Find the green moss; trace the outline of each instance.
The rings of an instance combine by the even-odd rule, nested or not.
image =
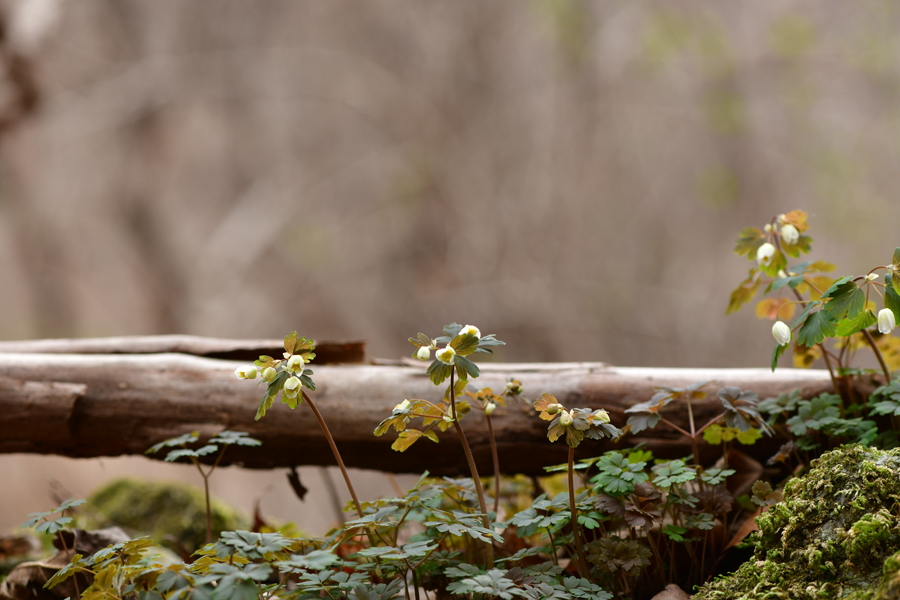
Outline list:
[[[783,500],[757,519],[759,530],[756,534],[757,547],[754,559],[744,564],[734,573],[703,586],[695,596],[695,600],[736,598],[757,599],[816,599],[851,598],[855,600],[885,600],[900,596],[900,450],[885,451],[857,446],[846,446],[821,456],[804,477],[794,479],[786,485]]]
[[[117,525],[140,535],[149,535],[158,543],[177,551],[185,550],[191,552],[204,545],[206,536],[206,515],[204,495],[200,490],[184,484],[171,482],[152,482],[129,478],[121,478],[113,481],[94,492],[84,513],[94,514],[92,526],[99,527]],[[238,511],[213,498],[211,502],[213,539],[217,539],[221,531],[246,529],[249,523],[247,518]]]

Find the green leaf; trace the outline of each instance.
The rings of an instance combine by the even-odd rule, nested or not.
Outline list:
[[[434,360],[429,367],[426,372],[430,379],[435,385],[439,385],[449,377],[452,371],[452,366],[444,363],[438,360]]]
[[[885,274],[885,281],[886,285],[884,295],[885,307],[889,309],[894,313],[895,323],[900,323],[900,296],[893,286],[894,277],[890,274]]]
[[[892,265],[896,267],[900,267],[900,247],[896,247],[893,253],[892,261]]]
[[[773,372],[776,370],[778,360],[788,348],[789,344],[782,345],[777,343],[773,351],[772,359],[771,364],[771,368]]]
[[[847,318],[839,322],[837,326],[836,335],[840,337],[844,337],[852,335],[876,323],[877,319],[871,311],[865,310],[854,318]]]
[[[194,443],[199,439],[199,432],[194,431],[190,433],[185,434],[165,440],[149,448],[144,454],[155,453],[164,447],[176,447]]]
[[[750,269],[750,276],[745,280],[731,293],[728,306],[726,310],[726,314],[731,314],[737,312],[743,305],[751,300],[755,295],[762,282],[759,280],[757,268]]]
[[[739,236],[734,248],[735,254],[748,256],[748,260],[755,260],[757,250],[765,241],[765,236],[762,230],[754,227],[746,227],[739,232]]]
[[[290,374],[282,370],[272,382],[268,384],[266,393],[263,396],[259,404],[255,420],[258,420],[264,416],[266,412],[272,405],[276,396],[282,389],[285,381],[289,378]]]
[[[454,358],[454,362],[458,369],[465,371],[470,378],[478,378],[480,371],[476,364],[464,357],[457,354]]]
[[[479,339],[470,333],[463,334],[465,335],[460,334],[454,337],[449,344],[455,351],[457,356],[465,356],[474,353],[479,343]]]
[[[769,277],[776,278],[779,271],[784,270],[787,266],[787,260],[784,253],[780,250],[776,249],[768,265],[760,265],[760,270]]]
[[[291,331],[284,339],[284,348],[286,352],[293,355],[298,341],[298,335],[296,331]]]
[[[248,446],[257,446],[262,445],[260,441],[254,438],[249,437],[246,432],[240,432],[224,430],[209,440],[210,443],[215,444],[229,445]]]
[[[207,445],[195,450],[186,448],[173,450],[169,452],[164,460],[167,462],[172,462],[183,457],[191,457],[196,458],[216,452],[219,448],[214,445]]]
[[[820,310],[809,315],[798,333],[797,342],[809,348],[821,342],[827,337],[836,335],[836,324],[824,310]]]
[[[413,429],[407,429],[398,433],[398,437],[392,445],[391,449],[400,452],[404,452],[424,435],[421,431]]]
[[[831,319],[836,321],[843,318],[845,315],[852,319],[858,316],[865,309],[865,293],[850,277],[845,277],[834,284],[822,297],[829,299],[823,308],[827,313]]]

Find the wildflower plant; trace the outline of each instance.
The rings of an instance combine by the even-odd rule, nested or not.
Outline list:
[[[855,441],[891,446],[897,443],[898,415],[886,410],[885,394],[892,383],[892,372],[900,368],[900,339],[892,335],[900,316],[900,247],[894,249],[890,262],[876,265],[863,273],[834,277],[835,265],[821,260],[800,260],[812,247],[807,214],[800,209],[775,217],[762,228],[746,227],[739,234],[734,251],[752,262],[748,277],[732,292],[726,313],[734,313],[761,293],[762,298],[756,302],[755,311],[759,318],[773,320],[772,334],[776,342],[771,359],[771,369],[775,369],[782,355],[792,349],[794,367],[807,368],[820,358],[829,371],[835,394],[779,407],[775,398],[766,401],[772,427],[784,416],[785,424],[779,431],[797,437],[800,449],[819,446],[819,436],[829,434],[842,442]],[[874,381],[875,371],[852,366],[855,355],[861,348],[868,348],[876,358],[883,381],[870,398],[856,389],[862,377]],[[890,431],[877,432],[877,423],[886,419],[890,422]]]

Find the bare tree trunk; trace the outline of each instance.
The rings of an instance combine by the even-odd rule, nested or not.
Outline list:
[[[244,431],[264,442],[260,448],[230,447],[223,462],[255,468],[334,464],[330,450],[312,414],[304,407],[293,411],[277,403],[260,422],[253,419],[263,388],[254,381],[237,381],[232,372],[239,363],[178,354],[110,355],[0,353],[0,453],[22,452],[91,457],[139,454],[158,441],[194,430],[207,437],[225,429]],[[443,392],[426,378],[424,365],[316,366],[316,400],[349,466],[399,472],[463,473],[465,466],[456,436],[443,435],[439,445],[423,439],[405,453],[392,452],[393,431],[378,439],[371,433],[396,404],[407,398],[439,400]],[[549,391],[568,407],[605,408],[619,427],[626,422],[625,408],[650,397],[655,386],[685,386],[706,379],[756,392],[762,398],[797,388],[807,397],[832,389],[827,372],[784,369],[774,373],[761,369],[661,369],[612,367],[598,363],[514,364],[484,364],[477,385],[502,390],[509,379],[519,378],[529,399]],[[493,422],[503,472],[541,473],[542,466],[566,462],[566,446],[546,441],[546,422],[539,420],[529,402],[514,403],[494,413]],[[636,436],[626,436],[621,444],[630,446],[642,442],[659,456],[683,456],[690,453],[690,443],[660,426]],[[491,471],[492,458],[486,422],[482,415],[471,413],[462,421],[480,470]],[[692,407],[699,424],[722,411],[715,394]],[[613,443],[585,441],[579,453],[584,457],[616,447]],[[665,415],[674,423],[686,426],[686,411],[675,405]],[[777,441],[748,447],[753,454],[766,458]]]

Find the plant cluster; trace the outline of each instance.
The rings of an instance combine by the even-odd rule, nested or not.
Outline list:
[[[861,275],[831,278],[832,265],[821,261],[788,263],[811,249],[806,214],[796,211],[776,217],[762,229],[743,229],[735,251],[755,262],[748,277],[731,296],[729,314],[763,292],[756,314],[775,321],[772,368],[791,345],[796,366],[808,366],[821,357],[830,371],[835,391],[808,399],[795,392],[760,401],[754,393],[727,386],[714,390],[722,411],[696,423],[694,406],[701,400],[707,412],[714,381],[681,388],[658,387],[652,397],[627,409],[628,421],[620,430],[603,409],[567,406],[547,392],[531,402],[538,418],[547,422],[549,443],[561,441],[568,447],[567,463],[546,469],[564,479],[556,494],[535,484],[526,501],[501,494],[501,469],[492,424],[509,402],[525,401],[521,382],[511,380],[500,393],[471,385],[481,374],[472,357],[504,344],[471,325],[450,324],[435,339],[422,333],[409,339],[430,380],[444,391],[435,397],[402,399],[375,429],[374,436],[397,433],[391,448],[402,453],[423,439],[438,443],[443,433],[457,436],[468,466],[468,478],[422,478],[402,496],[360,501],[332,436],[309,393],[316,390],[308,364],[314,356],[315,343],[292,332],[285,338],[282,358],[265,357],[235,372],[238,379],[261,379],[265,387],[255,418],[263,418],[279,396],[292,410],[306,402],[324,432],[352,498],[346,509],[357,516],[321,538],[293,537],[277,532],[228,531],[196,553],[194,562],[165,565],[146,554],[146,539],[117,544],[88,557],[78,555],[47,584],[52,585],[79,572],[92,577],[83,597],[93,600],[253,600],[262,598],[364,600],[471,598],[541,599],[644,597],[675,581],[687,589],[706,580],[743,519],[774,506],[781,496],[776,482],[745,483],[748,495],[735,497],[740,468],[728,462],[736,443],[749,446],[765,436],[781,436],[785,442],[770,462],[787,474],[796,472],[837,441],[886,446],[896,442],[896,417],[900,416],[900,384],[891,379],[891,366],[900,365],[900,342],[889,336],[900,315],[900,248],[891,262]],[[149,449],[173,448],[165,460],[188,459],[199,469],[208,493],[208,479],[229,446],[259,443],[240,432],[222,432],[202,445],[196,432],[168,440]],[[585,441],[615,440],[663,425],[689,441],[693,454],[680,459],[658,458],[639,445],[575,459]],[[476,415],[486,420],[493,453],[492,489],[477,468],[462,423]],[[875,351],[885,382],[876,382],[877,371],[852,367],[853,354],[865,346]],[[48,513],[34,516],[28,524],[57,530],[67,523],[47,520]],[[877,281],[877,270],[887,270],[883,284]],[[700,459],[719,453],[718,462]]]

